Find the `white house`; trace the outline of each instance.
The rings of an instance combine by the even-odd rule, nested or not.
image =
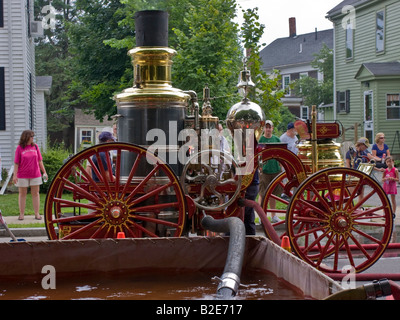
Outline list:
[[[328,48],[333,49],[333,29],[319,31],[298,35],[296,29],[296,18],[289,18],[289,37],[279,38],[275,40],[260,52],[260,56],[263,62],[263,69],[267,74],[271,74],[273,70],[278,70],[282,78],[282,89],[286,90],[286,94],[281,100],[284,105],[297,117],[305,120],[310,118],[311,108],[303,104],[303,99],[294,95],[289,86],[291,82],[303,77],[307,76],[322,80],[324,76],[315,68],[311,64],[315,58],[314,54],[318,54],[325,43]],[[320,120],[324,119],[324,115],[319,114]]]
[[[35,141],[41,148],[46,149],[47,134],[46,117],[46,107],[42,95],[49,90],[50,78],[45,78],[39,84],[35,75],[35,59],[34,36],[40,36],[41,22],[33,21],[34,0],[0,0],[0,146],[2,162],[2,166],[9,170],[13,162],[14,153],[22,131],[28,129],[35,131]],[[37,88],[38,83],[41,87]]]

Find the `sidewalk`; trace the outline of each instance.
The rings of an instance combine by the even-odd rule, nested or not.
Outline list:
[[[3,214],[3,218],[14,235],[16,237],[47,237],[46,227],[29,227],[30,224],[36,223],[45,224],[44,216],[40,221],[35,219],[34,215],[26,215],[23,220],[18,220],[18,216],[4,216]],[[6,229],[0,224],[0,237],[10,237]],[[21,225],[17,228],[10,228],[9,225]]]

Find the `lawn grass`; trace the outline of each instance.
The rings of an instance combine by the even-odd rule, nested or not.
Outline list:
[[[3,217],[12,216],[19,216],[18,193],[7,193],[0,196],[0,209]],[[43,222],[34,222],[30,223],[18,224],[9,223],[7,224],[9,228],[36,228],[45,226],[44,219]],[[32,198],[30,192],[27,197],[26,203],[25,216],[34,216],[34,213],[32,203]],[[40,215],[43,217],[44,206],[45,202],[46,194],[40,194]]]
[[[0,209],[3,216],[18,216],[19,214],[18,197],[18,193],[8,193],[0,196]],[[27,194],[26,204],[25,215],[34,215],[34,212],[32,202],[32,198],[30,193]],[[44,206],[45,202],[46,194],[40,194],[40,209],[39,213],[43,216]]]

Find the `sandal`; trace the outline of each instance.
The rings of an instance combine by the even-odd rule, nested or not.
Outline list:
[[[42,217],[40,215],[39,217],[35,217],[36,220],[42,220]]]
[[[20,221],[24,220],[24,218],[20,216],[19,215],[18,220],[20,220]]]

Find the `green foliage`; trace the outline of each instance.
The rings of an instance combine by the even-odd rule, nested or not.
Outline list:
[[[1,181],[3,182],[7,179],[8,175],[8,171],[7,169],[3,167],[2,169],[1,167]]]
[[[216,98],[211,102],[213,109],[213,115],[225,120],[228,109],[239,100],[236,87],[239,72],[241,68],[241,48],[238,39],[238,26],[233,21],[236,10],[235,1],[229,0],[198,0],[196,6],[190,4],[183,14],[185,25],[174,29],[177,39],[177,54],[174,59],[173,78],[174,86],[186,90],[194,90],[199,96],[206,84],[210,87],[211,96]]]
[[[321,82],[314,78],[310,77],[305,77],[297,80],[292,83],[291,86],[297,96],[303,96],[304,104],[308,106],[316,105],[317,106],[322,103],[329,104],[333,102],[333,52],[324,44],[319,53],[314,55],[316,57],[312,63],[312,66],[324,74],[324,81]]]
[[[177,50],[174,62],[172,78],[174,86],[183,90],[194,90],[201,100],[203,88],[207,85],[211,89],[213,114],[224,120],[229,108],[240,100],[236,87],[239,72],[242,68],[243,51],[240,38],[239,27],[234,21],[236,14],[236,1],[232,0],[101,0],[55,0],[51,3],[58,10],[56,31],[45,30],[46,37],[38,42],[37,51],[37,69],[39,75],[53,75],[53,93],[49,100],[49,131],[57,131],[73,124],[74,107],[78,106],[94,113],[97,119],[102,120],[104,116],[110,116],[116,113],[116,106],[112,98],[115,94],[132,85],[133,70],[127,51],[135,45],[134,31],[135,27],[134,15],[137,11],[155,9],[169,11],[169,46]],[[279,105],[278,77],[269,78],[262,70],[258,44],[265,27],[258,22],[258,16],[254,10],[246,12],[245,23],[241,30],[246,48],[251,48],[250,61],[254,80],[257,84],[257,92],[254,97],[254,102],[260,104],[270,118],[277,120]],[[35,0],[37,16],[35,20],[41,20],[40,8],[49,4],[44,0]]]
[[[40,21],[47,13],[42,13],[42,9],[50,3],[57,10],[56,21],[56,27],[54,30],[50,29],[44,29],[44,38],[35,38],[36,72],[38,76],[52,76],[52,83],[51,94],[48,99],[47,108],[47,125],[49,133],[62,131],[65,128],[69,127],[73,121],[74,111],[70,106],[68,97],[66,95],[68,85],[71,83],[73,74],[71,68],[71,56],[69,50],[68,26],[70,22],[76,22],[77,13],[73,4],[70,0],[54,0],[50,2],[47,0],[35,0],[35,20]]]
[[[279,82],[280,80],[280,76],[278,71],[274,71],[274,74],[268,75],[262,68],[262,61],[260,57],[260,52],[261,46],[259,42],[263,34],[265,27],[264,25],[259,23],[258,8],[243,10],[244,23],[241,29],[244,45],[248,53],[248,66],[251,72],[253,82],[256,84],[256,88],[249,95],[250,100],[260,105],[266,115],[267,119],[271,119],[275,123],[281,122],[281,114],[280,112],[282,105],[280,100],[284,93],[280,88]]]
[[[111,116],[116,113],[115,103],[112,99],[114,93],[120,89],[121,81],[126,87],[131,79],[123,77],[127,68],[131,68],[130,61],[125,48],[117,48],[106,45],[104,41],[111,38],[133,37],[133,30],[119,27],[119,21],[125,17],[121,9],[123,5],[117,0],[106,0],[102,1],[92,0],[78,0],[75,5],[79,13],[79,23],[68,23],[68,34],[70,41],[71,64],[73,76],[73,80],[69,86],[68,95],[71,107],[80,106],[93,111],[97,119],[102,120],[105,115]]]
[[[63,165],[65,159],[69,157],[70,151],[66,150],[63,144],[60,144],[46,150],[46,152],[42,152],[43,162],[44,165],[49,178],[47,183],[42,183],[40,191],[46,193],[51,183],[58,171]]]

